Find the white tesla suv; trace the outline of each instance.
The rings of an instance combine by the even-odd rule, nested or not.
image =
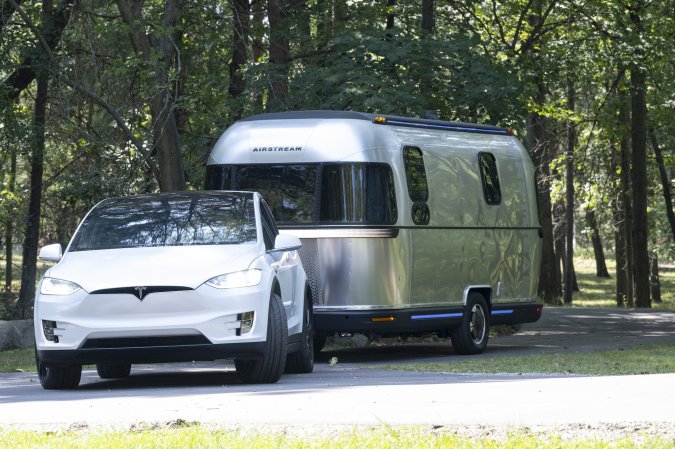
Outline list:
[[[59,244],[45,246],[40,252],[40,259],[59,262],[48,270],[38,286],[34,314],[37,368],[41,385],[46,389],[74,388],[80,383],[82,364],[95,364],[100,378],[127,378],[133,363],[173,362],[232,358],[240,378],[247,383],[275,383],[284,372],[311,372],[313,368],[312,307],[311,295],[297,249],[302,245],[297,237],[279,235],[271,211],[258,193],[212,191],[157,194],[103,200],[87,214],[64,252]]]

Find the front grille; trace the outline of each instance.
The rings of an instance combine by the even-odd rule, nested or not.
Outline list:
[[[212,343],[203,335],[179,335],[175,336],[159,336],[137,337],[115,338],[95,338],[86,340],[82,348],[91,349],[135,348],[138,347],[153,347],[176,346],[197,345],[208,344]]]
[[[136,287],[123,287],[103,289],[93,291],[89,294],[95,295],[116,294],[129,294],[134,296],[141,300],[151,294],[156,293],[183,291],[193,290],[192,288],[183,286],[140,286]]]

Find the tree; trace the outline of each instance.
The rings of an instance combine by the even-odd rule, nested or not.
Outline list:
[[[152,120],[153,149],[157,154],[159,169],[158,183],[161,191],[185,190],[185,181],[179,137],[174,113],[175,99],[171,89],[169,70],[173,63],[176,55],[180,50],[180,40],[176,39],[177,28],[180,22],[183,5],[183,0],[168,0],[164,2],[162,21],[159,35],[146,33],[146,25],[142,12],[143,2],[130,2],[126,0],[116,0],[120,13],[129,27],[134,48],[148,62],[156,88],[149,101]]]

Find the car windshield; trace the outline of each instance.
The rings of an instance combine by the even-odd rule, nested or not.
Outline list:
[[[95,207],[81,225],[70,246],[70,251],[83,251],[122,248],[201,245],[239,244],[256,241],[256,231],[253,193],[233,193],[193,194],[183,193],[151,195],[106,200]]]

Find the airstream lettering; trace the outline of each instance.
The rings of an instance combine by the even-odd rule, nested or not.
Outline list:
[[[301,257],[310,282],[314,302],[315,329],[318,338],[339,332],[389,335],[434,332],[450,335],[456,352],[463,354],[480,353],[486,346],[490,324],[519,324],[538,320],[543,309],[536,296],[541,247],[532,161],[524,148],[509,131],[497,127],[351,112],[321,111],[301,111],[253,116],[239,121],[226,130],[214,147],[207,162],[206,189],[258,190],[270,205],[281,232],[302,238]]]

